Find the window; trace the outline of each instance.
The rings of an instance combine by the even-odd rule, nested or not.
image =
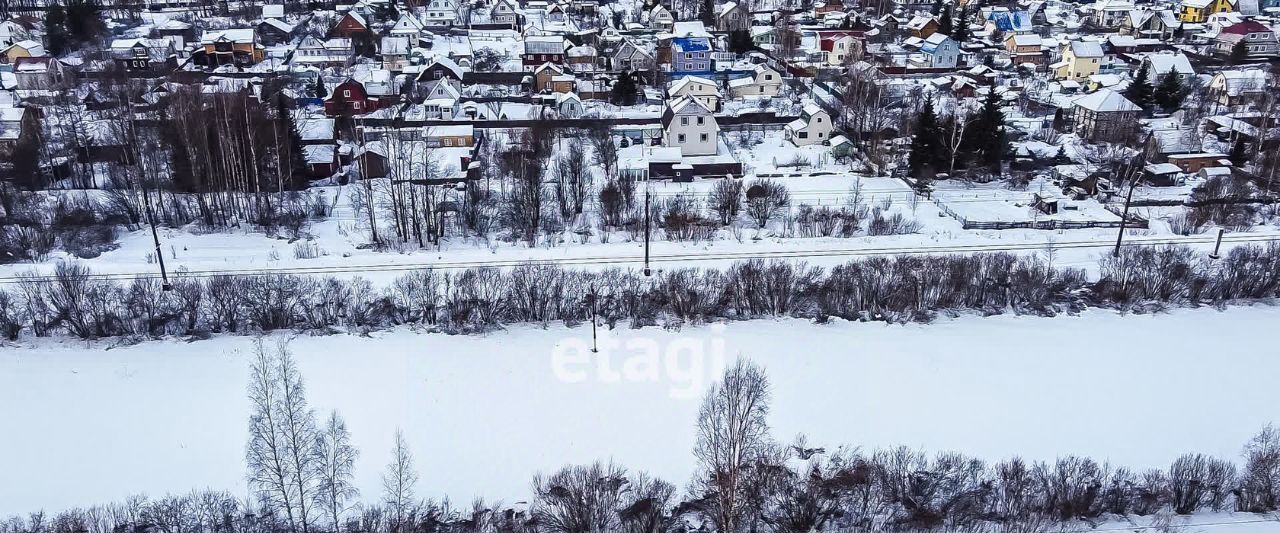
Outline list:
[[[681,124],[682,126],[686,126],[689,124],[688,119],[688,117],[681,117]]]
[[[819,139],[823,138],[824,135],[823,132],[818,132],[817,135]]]
[[[346,98],[350,97],[351,95],[350,90],[344,90],[343,93],[343,97]]]
[[[700,141],[703,142],[708,142],[709,136],[708,138],[708,134],[704,133],[700,135]]]
[[[808,133],[806,132],[798,132],[797,134],[798,138],[803,139],[807,139],[808,137]]]
[[[679,144],[681,144],[685,143],[686,135],[684,134],[679,134],[677,139]]]
[[[357,101],[353,103],[353,108],[356,110],[361,110],[362,106],[362,102]]]
[[[697,125],[701,126],[704,125],[704,117],[700,116],[696,119]]]
[[[820,117],[815,117],[817,123],[822,123],[822,118]]]
[[[772,81],[773,79],[773,75],[771,74],[766,74],[765,76],[765,80],[768,81]]]
[[[442,145],[448,147],[452,146],[452,139],[446,137],[442,139]]]

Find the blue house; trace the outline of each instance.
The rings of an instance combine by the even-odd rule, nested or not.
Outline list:
[[[1021,34],[1034,32],[1034,28],[1032,22],[1032,17],[1025,11],[1016,10],[1012,11],[1004,10],[994,10],[987,15],[987,30],[998,30],[1005,33]]]
[[[713,70],[712,49],[709,38],[704,37],[681,37],[672,39],[671,46],[672,57],[671,62],[672,73],[684,75],[693,74],[709,74]]]

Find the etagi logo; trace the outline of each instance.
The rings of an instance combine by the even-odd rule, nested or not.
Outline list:
[[[723,334],[725,327],[721,324],[714,324],[706,328],[697,328],[699,335],[684,334],[662,339],[646,336],[621,337],[608,330],[601,330],[596,341],[596,351],[592,352],[592,340],[577,337],[569,338],[557,344],[552,353],[552,370],[557,379],[567,383],[581,383],[593,380],[603,383],[669,383],[668,393],[672,398],[687,399],[699,397],[723,371],[727,364]]]

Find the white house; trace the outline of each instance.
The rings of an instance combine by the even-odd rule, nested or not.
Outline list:
[[[683,97],[691,97],[697,100],[706,108],[713,111],[719,109],[720,95],[716,84],[711,80],[696,76],[686,76],[671,83],[668,87],[668,98],[674,100]]]
[[[1142,63],[1148,67],[1150,76],[1154,84],[1170,72],[1176,73],[1184,82],[1193,77],[1196,73],[1187,56],[1182,53],[1156,53],[1148,54],[1142,59]]]
[[[691,97],[683,97],[670,103],[662,117],[664,146],[679,148],[683,156],[692,156],[713,155],[717,153],[719,130],[714,114],[699,101]]]
[[[945,34],[935,33],[924,39],[921,49],[929,68],[941,68],[950,69],[957,67],[960,51],[959,43]]]
[[[782,85],[782,74],[766,64],[758,64],[753,70],[753,75],[729,80],[729,89],[732,97],[737,98],[754,95],[774,97],[780,94]]]
[[[675,20],[670,11],[665,7],[660,4],[656,4],[649,12],[649,18],[648,22],[649,28],[670,31],[673,27]]]
[[[833,126],[830,116],[826,111],[814,104],[807,104],[803,109],[800,117],[784,126],[784,137],[797,146],[803,146],[821,143],[830,139]]]

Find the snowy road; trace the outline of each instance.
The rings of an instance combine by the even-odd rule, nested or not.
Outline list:
[[[1273,341],[1280,307],[1181,310],[1158,316],[1124,316],[1100,310],[1063,318],[967,317],[928,325],[838,324],[819,326],[796,320],[752,321],[674,331],[652,328],[616,332],[632,348],[565,369],[556,351],[589,342],[590,328],[521,327],[485,336],[425,335],[403,330],[360,336],[300,337],[293,342],[317,410],[339,409],[346,418],[360,449],[357,479],[367,498],[376,498],[395,428],[403,426],[418,458],[422,496],[450,495],[455,502],[468,502],[474,494],[513,502],[527,497],[530,476],[565,464],[610,458],[630,468],[647,470],[683,486],[691,471],[696,398],[719,364],[715,354],[720,340],[727,356],[750,356],[766,367],[774,384],[773,434],[785,441],[804,431],[814,445],[911,446],[931,450],[953,449],[995,460],[1017,454],[1036,460],[1074,452],[1136,468],[1168,465],[1176,455],[1193,450],[1237,460],[1242,444],[1266,422],[1280,421],[1280,361]],[[0,514],[112,501],[128,495],[213,487],[245,494],[242,459],[247,410],[244,394],[248,337],[222,337],[200,342],[161,341],[123,347],[62,341],[0,351]],[[640,339],[659,347],[662,364],[653,375],[618,377]]]

